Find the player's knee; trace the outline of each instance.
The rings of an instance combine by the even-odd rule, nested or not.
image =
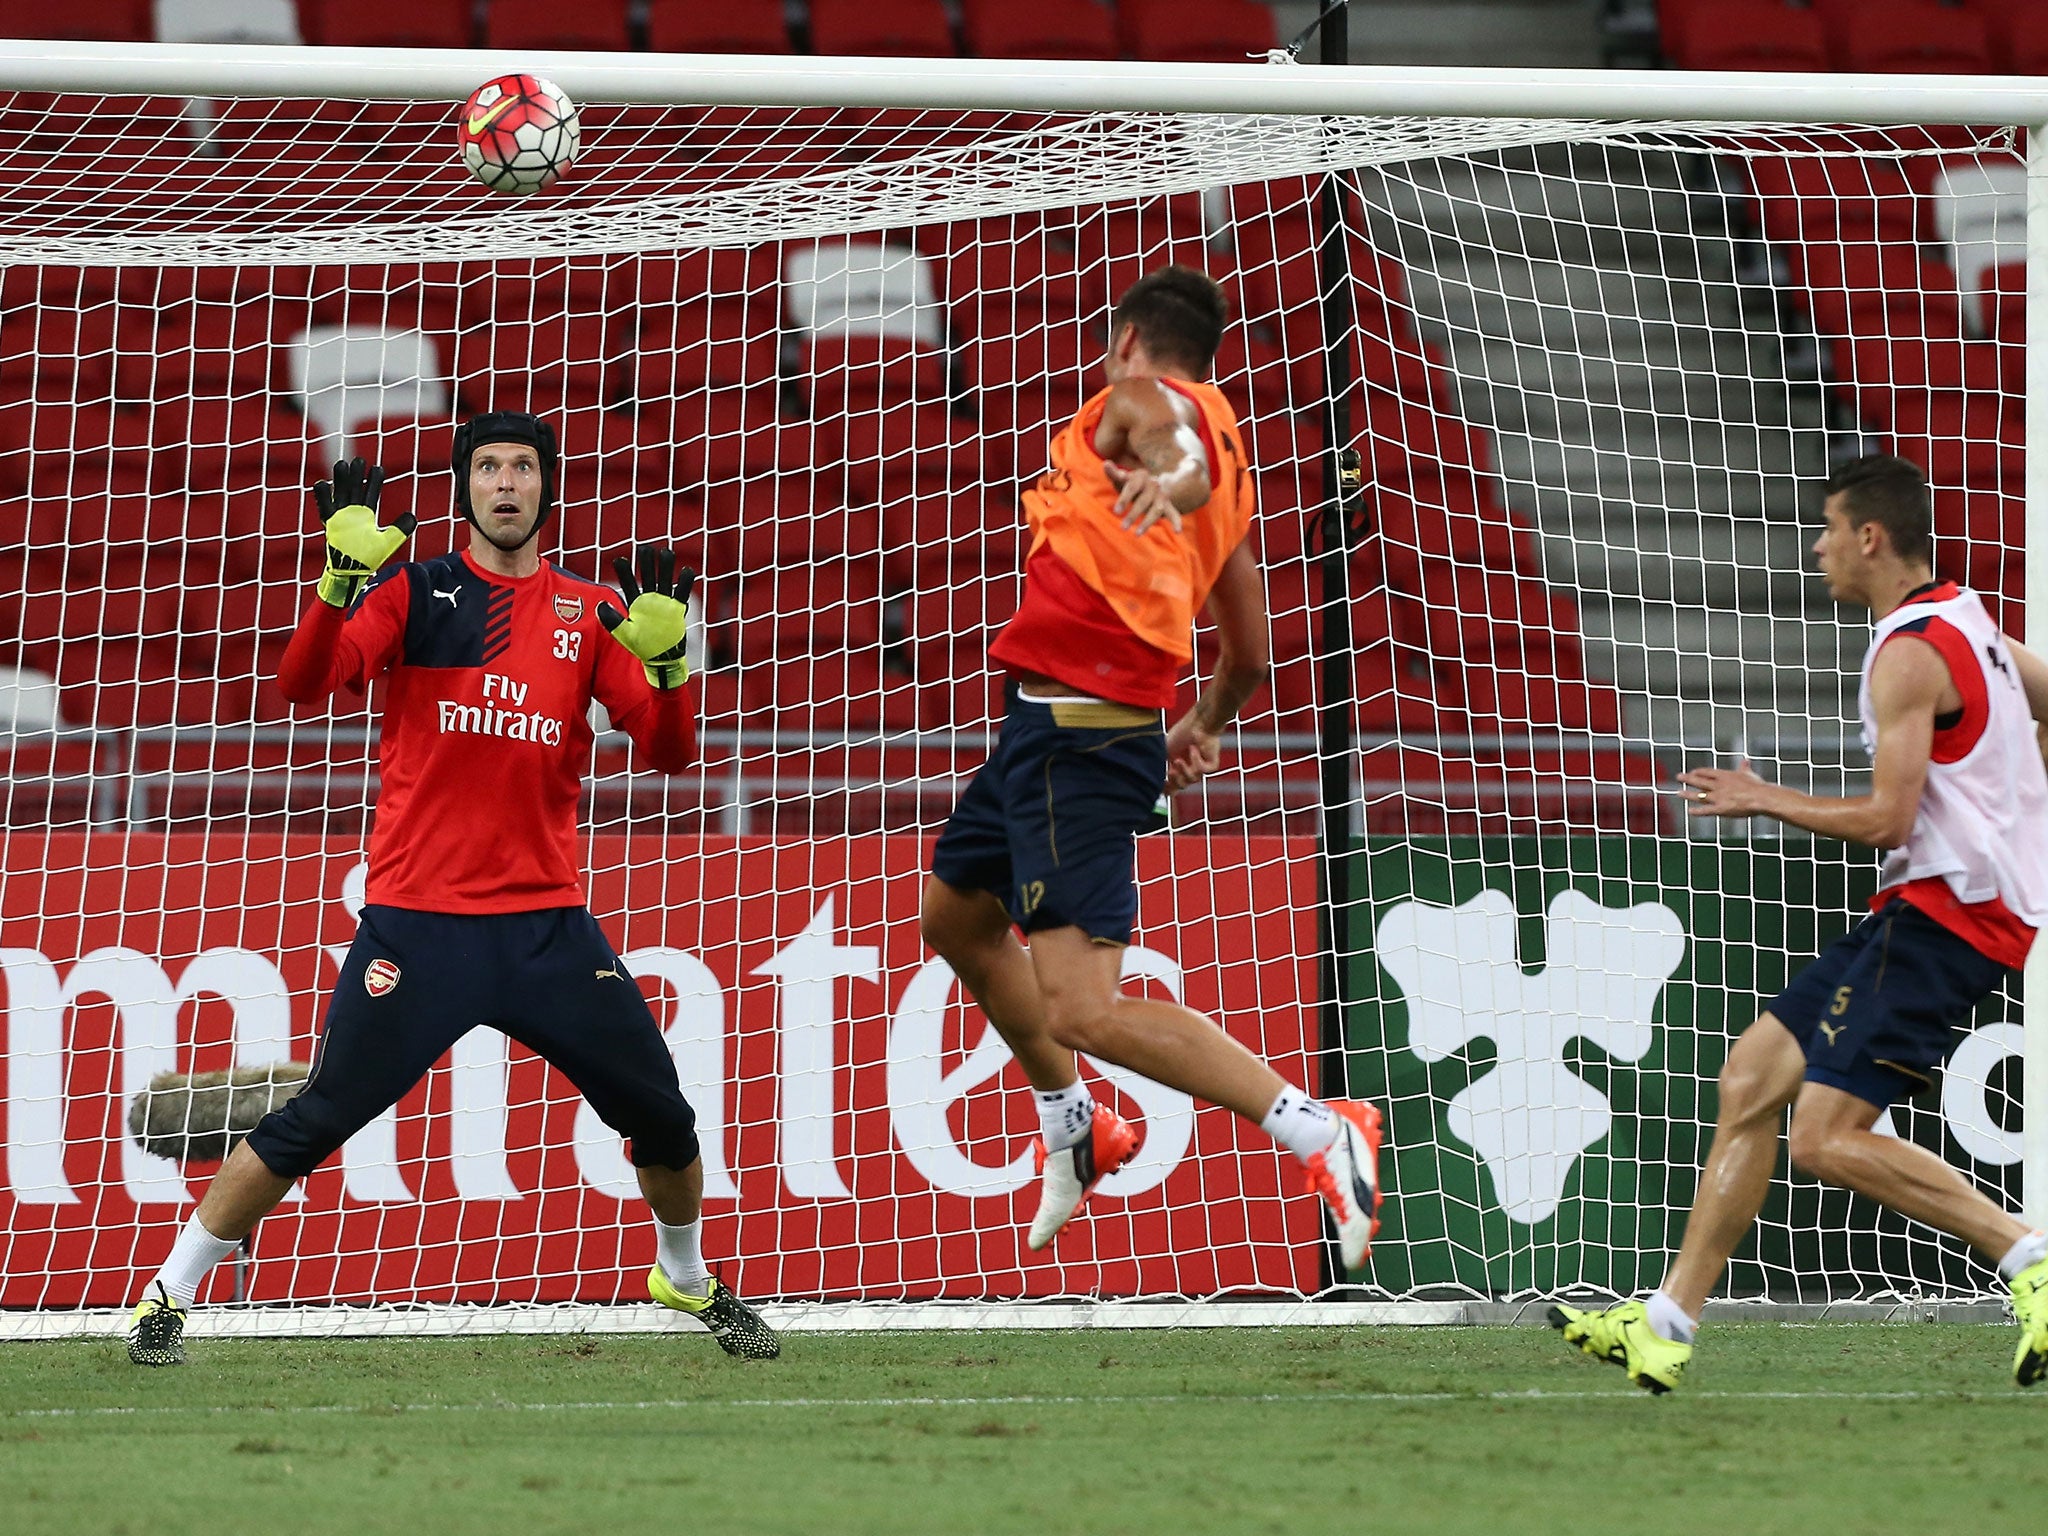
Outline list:
[[[362,1122],[322,1095],[304,1091],[259,1121],[247,1139],[250,1149],[276,1177],[292,1179],[307,1177],[361,1127]]]
[[[1002,944],[1008,932],[1008,916],[986,892],[964,892],[934,877],[926,882],[920,909],[920,931],[925,944],[959,971],[972,967],[978,956],[994,945]]]
[[[1775,1053],[1757,1049],[1744,1050],[1739,1041],[1737,1049],[1730,1053],[1717,1078],[1719,1124],[1726,1126],[1747,1126],[1762,1122],[1775,1126],[1778,1117],[1797,1094],[1803,1075],[1801,1061],[1781,1062]]]
[[[697,1162],[702,1152],[692,1117],[681,1121],[675,1121],[629,1138],[629,1158],[636,1168],[661,1168],[681,1172]]]
[[[1111,1012],[1111,999],[1078,990],[1070,992],[1049,991],[1046,995],[1046,1032],[1055,1044],[1062,1049],[1093,1054],[1105,1054],[1109,1043],[1106,1038]]]
[[[1832,1129],[1802,1119],[1795,1113],[1788,1136],[1788,1150],[1793,1167],[1802,1174],[1832,1185],[1841,1185],[1841,1142]]]

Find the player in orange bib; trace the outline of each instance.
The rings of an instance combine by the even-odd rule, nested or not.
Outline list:
[[[1092,1098],[1075,1065],[1078,1051],[1236,1111],[1295,1153],[1334,1219],[1346,1268],[1362,1263],[1377,1224],[1380,1117],[1373,1105],[1309,1098],[1196,1010],[1120,991],[1121,960],[1137,914],[1133,839],[1155,821],[1161,794],[1190,786],[1219,765],[1221,734],[1269,672],[1263,585],[1247,540],[1254,495],[1234,411],[1207,377],[1225,322],[1223,295],[1210,278],[1174,265],[1134,283],[1113,312],[1104,387],[1051,442],[1051,469],[1024,498],[1032,537],[1020,610],[990,649],[1009,674],[1006,714],[996,748],[962,796],[936,845],[921,918],[924,938],[951,965],[1014,1053],[1037,1094],[1042,1190],[1028,1245],[1045,1249],[1098,1183],[1136,1150],[1136,1130]],[[1194,617],[1206,607],[1221,648],[1216,672],[1192,709],[1168,728],[1164,718],[1192,652]]]

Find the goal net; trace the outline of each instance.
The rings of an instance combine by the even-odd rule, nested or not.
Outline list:
[[[378,691],[293,710],[273,679],[320,558],[306,489],[340,455],[385,467],[384,511],[417,511],[412,558],[460,543],[447,466],[452,422],[479,409],[534,409],[557,425],[563,469],[546,555],[598,580],[637,542],[673,543],[703,575],[692,624],[702,761],[664,779],[600,719],[584,803],[590,903],[661,1018],[704,1139],[708,1257],[743,1295],[785,1302],[1514,1298],[1653,1285],[1681,1232],[1731,1038],[1873,892],[1872,857],[1766,827],[1688,825],[1665,787],[1678,766],[1738,760],[1827,791],[1858,782],[1853,686],[1866,630],[1828,602],[1805,558],[1829,464],[1880,449],[1923,462],[1936,486],[1940,565],[2020,622],[2024,145],[2012,132],[1364,115],[1321,107],[1310,70],[1179,71],[1267,96],[1261,110],[1047,110],[1044,72],[994,66],[921,96],[922,66],[843,70],[808,106],[692,105],[614,86],[601,61],[545,61],[583,110],[581,163],[547,195],[508,201],[470,183],[452,147],[468,71],[349,52],[349,100],[309,95],[321,65],[260,49],[269,95],[170,50],[81,50],[101,88],[53,94],[21,52],[0,57],[0,643],[5,802],[0,1300],[20,1330],[62,1331],[133,1299],[192,1210],[219,1146],[133,1136],[158,1077],[305,1061],[352,930],[377,782]],[[1126,983],[1206,1010],[1291,1079],[1389,1111],[1385,1226],[1363,1274],[1332,1273],[1314,1200],[1258,1130],[1119,1069],[1088,1063],[1096,1093],[1143,1127],[1144,1146],[1046,1256],[1026,1251],[1034,1112],[1015,1064],[917,933],[929,845],[1000,723],[986,643],[1018,600],[1022,490],[1096,379],[1109,305],[1131,280],[1172,260],[1216,275],[1234,311],[1216,368],[1254,458],[1274,669],[1213,776],[1140,841],[1141,920]],[[494,1032],[479,1030],[288,1199],[203,1294],[391,1325],[437,1304],[490,1327],[538,1306],[640,1302],[654,1240],[620,1145],[556,1073]],[[1983,1294],[1991,1277],[1956,1247],[1782,1171],[1729,1294],[1806,1301]],[[2015,992],[1988,1007],[1941,1082],[1887,1122],[2018,1200],[2020,1029]],[[745,99],[745,62],[698,61],[706,100]]]

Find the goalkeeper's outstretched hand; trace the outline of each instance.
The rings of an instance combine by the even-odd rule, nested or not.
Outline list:
[[[628,610],[623,614],[607,602],[599,604],[596,615],[613,637],[643,662],[650,683],[660,691],[680,687],[688,678],[685,644],[688,615],[687,603],[697,575],[687,565],[679,569],[673,549],[645,544],[637,549],[638,579],[632,561],[621,555],[613,563]]]
[[[408,511],[387,527],[379,527],[376,509],[384,478],[383,471],[359,457],[335,463],[331,479],[318,482],[312,491],[326,540],[326,565],[316,589],[321,600],[337,608],[349,608],[375,573],[404,543],[416,527],[416,517]]]

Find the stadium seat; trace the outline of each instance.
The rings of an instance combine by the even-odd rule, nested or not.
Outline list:
[[[903,630],[921,677],[930,670],[925,657],[945,656],[960,648],[984,654],[1002,627],[1014,616],[1023,588],[1019,571],[990,571],[985,574],[945,573],[923,581],[904,599]]]
[[[1163,62],[1219,62],[1242,63],[1256,60],[1278,45],[1271,8],[1254,0],[1119,0],[1118,25],[1123,52],[1131,58]]]
[[[116,308],[111,302],[81,308],[30,301],[20,305],[9,303],[0,308],[0,391],[48,400],[107,401],[113,398],[117,331]]]
[[[849,410],[943,408],[950,394],[943,354],[906,336],[857,333],[817,337],[800,348],[798,382],[814,419],[827,421]]]
[[[840,409],[813,416],[818,454],[840,465],[849,504],[861,505],[942,493],[956,486],[969,487],[990,478],[989,449],[976,423],[957,416],[947,404],[872,405],[863,409]]]
[[[816,462],[816,438],[808,424],[786,423],[780,415],[777,388],[771,385],[716,387],[642,396],[635,403],[633,413],[639,440],[645,447],[664,448],[672,455],[674,486],[693,493],[707,486],[730,485],[746,474],[770,475],[790,469],[806,469]]]
[[[573,5],[564,5],[558,0],[490,0],[484,20],[484,45],[488,47],[622,52],[630,46],[627,18],[627,0],[579,0]]]
[[[646,16],[649,48],[661,52],[780,54],[792,52],[782,0],[650,0]]]
[[[819,55],[894,57],[949,57],[957,52],[942,0],[812,0],[810,9],[812,49]]]
[[[155,0],[155,37],[159,42],[299,45],[303,41],[292,0]]]
[[[2026,168],[2015,161],[1996,159],[1943,161],[1927,187],[1934,238],[1951,251],[1958,285],[1964,292],[1977,292],[1983,285],[1983,273],[2005,263],[2025,262]]]
[[[2048,8],[2031,0],[2007,0],[2004,4],[1984,9],[1994,52],[2002,69],[2015,74],[2048,74]]]
[[[1115,24],[1107,7],[1095,0],[1034,0],[1026,6],[1011,0],[965,0],[964,17],[968,53],[984,58],[1105,60],[1117,58],[1118,46]]]
[[[999,727],[1005,711],[1006,675],[991,663],[984,649],[965,643],[942,653],[935,651],[920,659],[919,710],[921,724],[925,730],[990,731]],[[950,809],[950,802],[933,807],[936,815],[924,825],[933,827]],[[948,802],[957,798],[958,789],[951,789],[941,797]]]
[[[150,41],[154,32],[150,0],[77,0],[61,6],[33,3],[28,0],[6,0],[0,7],[0,36],[21,39],[110,42]]]
[[[1977,328],[1967,323],[1963,298],[1957,290],[1955,274],[1941,263],[1923,260],[1913,246],[1847,247],[1817,244],[1794,250],[1795,261],[1802,268],[1816,334],[1827,342],[1843,338],[1890,338],[1903,344],[1918,336],[1952,341]]]
[[[615,399],[624,381],[625,348],[604,313],[586,311],[531,317],[523,322],[466,327],[455,335],[452,370],[459,413],[516,408],[555,418],[563,409],[607,405]]]
[[[292,394],[320,434],[331,439],[346,439],[364,426],[387,417],[410,418],[449,410],[449,393],[432,340],[422,332],[321,325],[302,334],[288,348],[288,375]]]
[[[1827,30],[1832,61],[1839,70],[1872,73],[1991,73],[1993,60],[1984,21],[1979,15],[1929,0],[1816,0],[1814,8]]]
[[[830,475],[792,473],[705,486],[699,498],[704,510],[706,555],[712,569],[744,579],[781,568],[880,548],[880,512],[876,509],[847,508]]]
[[[1786,244],[1807,240],[1911,242],[1920,238],[1921,208],[1913,187],[1896,165],[1865,157],[1793,156],[1750,160],[1749,169],[1767,236]]]
[[[1008,494],[977,484],[953,489],[904,493],[885,500],[879,508],[887,583],[892,591],[912,591],[984,579],[1015,581],[1022,570],[1029,542],[1021,510]]]
[[[466,48],[473,42],[471,0],[299,0],[301,28],[308,43],[335,46],[400,46]]]
[[[880,560],[868,556],[807,562],[743,577],[726,617],[732,628],[730,651],[743,667],[784,659],[869,649],[881,645],[883,628],[883,594]]]
[[[920,689],[908,675],[887,668],[877,648],[854,652],[844,651],[743,670],[741,699],[750,722],[763,724],[781,735],[865,733],[916,729],[920,721]]]
[[[932,264],[909,245],[855,239],[796,245],[787,251],[781,288],[785,322],[802,337],[819,338],[852,335],[880,335],[905,337],[929,348],[944,345],[944,318]]]
[[[1048,218],[1041,214],[1022,214],[924,227],[916,232],[917,250],[933,262],[940,293],[962,335],[973,335],[989,329],[1010,330],[1025,328],[1041,317],[1073,319],[1085,308],[1071,250],[1048,235]],[[1102,306],[1100,294],[1087,301],[1095,312]]]
[[[1817,14],[1773,0],[1665,0],[1660,6],[1661,44],[1666,57],[1680,68],[1710,70],[1785,70],[1824,71],[1830,68],[1825,30]]]
[[[147,441],[147,419],[133,413],[117,412],[103,402],[85,405],[16,399],[0,404],[0,493],[25,498],[38,505],[53,503],[60,507],[71,501],[109,493],[143,494],[151,487],[156,458]]]

